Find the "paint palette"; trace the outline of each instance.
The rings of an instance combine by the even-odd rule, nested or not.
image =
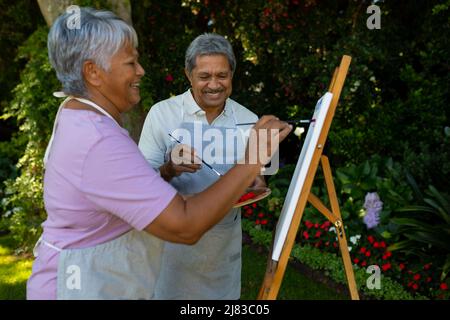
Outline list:
[[[238,201],[234,206],[234,208],[238,208],[261,200],[265,198],[271,194],[271,190],[268,188],[248,188],[245,194],[241,196],[241,197]]]

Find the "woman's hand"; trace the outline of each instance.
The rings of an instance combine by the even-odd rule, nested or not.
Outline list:
[[[263,166],[269,162],[278,148],[280,142],[285,139],[292,129],[292,125],[280,120],[274,116],[263,116],[250,131],[249,139],[247,145],[245,163],[250,164],[258,164]]]

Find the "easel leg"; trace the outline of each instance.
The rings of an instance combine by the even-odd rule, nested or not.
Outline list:
[[[358,293],[352,265],[345,234],[344,227],[340,211],[337,197],[334,185],[330,166],[328,158],[322,154],[321,161],[322,167],[326,185],[332,211],[334,215],[338,218],[335,222],[336,233],[338,238],[339,245],[349,287],[350,293],[352,300],[359,300],[359,296]]]

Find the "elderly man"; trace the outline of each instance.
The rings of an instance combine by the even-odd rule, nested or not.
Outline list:
[[[236,62],[231,45],[224,37],[216,34],[204,34],[197,37],[187,49],[185,59],[185,73],[192,87],[182,94],[157,103],[151,109],[146,119],[138,146],[152,167],[159,170],[161,176],[172,184],[181,194],[188,195],[203,191],[217,180],[239,160],[245,148],[246,137],[238,123],[254,123],[259,119],[255,114],[230,98],[232,90],[232,80]],[[156,299],[239,299],[241,287],[241,258],[242,238],[240,209],[235,208],[201,238],[199,242],[193,246],[165,243],[160,276],[155,293]],[[181,142],[176,136],[184,132],[184,144],[192,146],[183,159],[190,158],[195,152],[197,161],[200,155],[207,164],[202,166],[200,161],[181,163],[170,157],[172,147]],[[258,176],[253,186],[261,187],[265,186],[264,179]]]

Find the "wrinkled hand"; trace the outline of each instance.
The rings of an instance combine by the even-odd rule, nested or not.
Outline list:
[[[162,177],[167,181],[169,181],[173,178],[181,175],[181,174],[186,172],[191,173],[195,172],[201,168],[201,161],[198,157],[196,153],[195,149],[190,146],[183,144],[177,144],[172,150],[169,154],[169,160],[160,167],[160,172]]]
[[[258,164],[262,166],[269,162],[277,150],[280,142],[284,140],[291,131],[293,127],[287,123],[278,119],[275,116],[270,115],[264,116],[255,124],[255,126],[251,129],[246,151],[246,162],[252,164]]]

